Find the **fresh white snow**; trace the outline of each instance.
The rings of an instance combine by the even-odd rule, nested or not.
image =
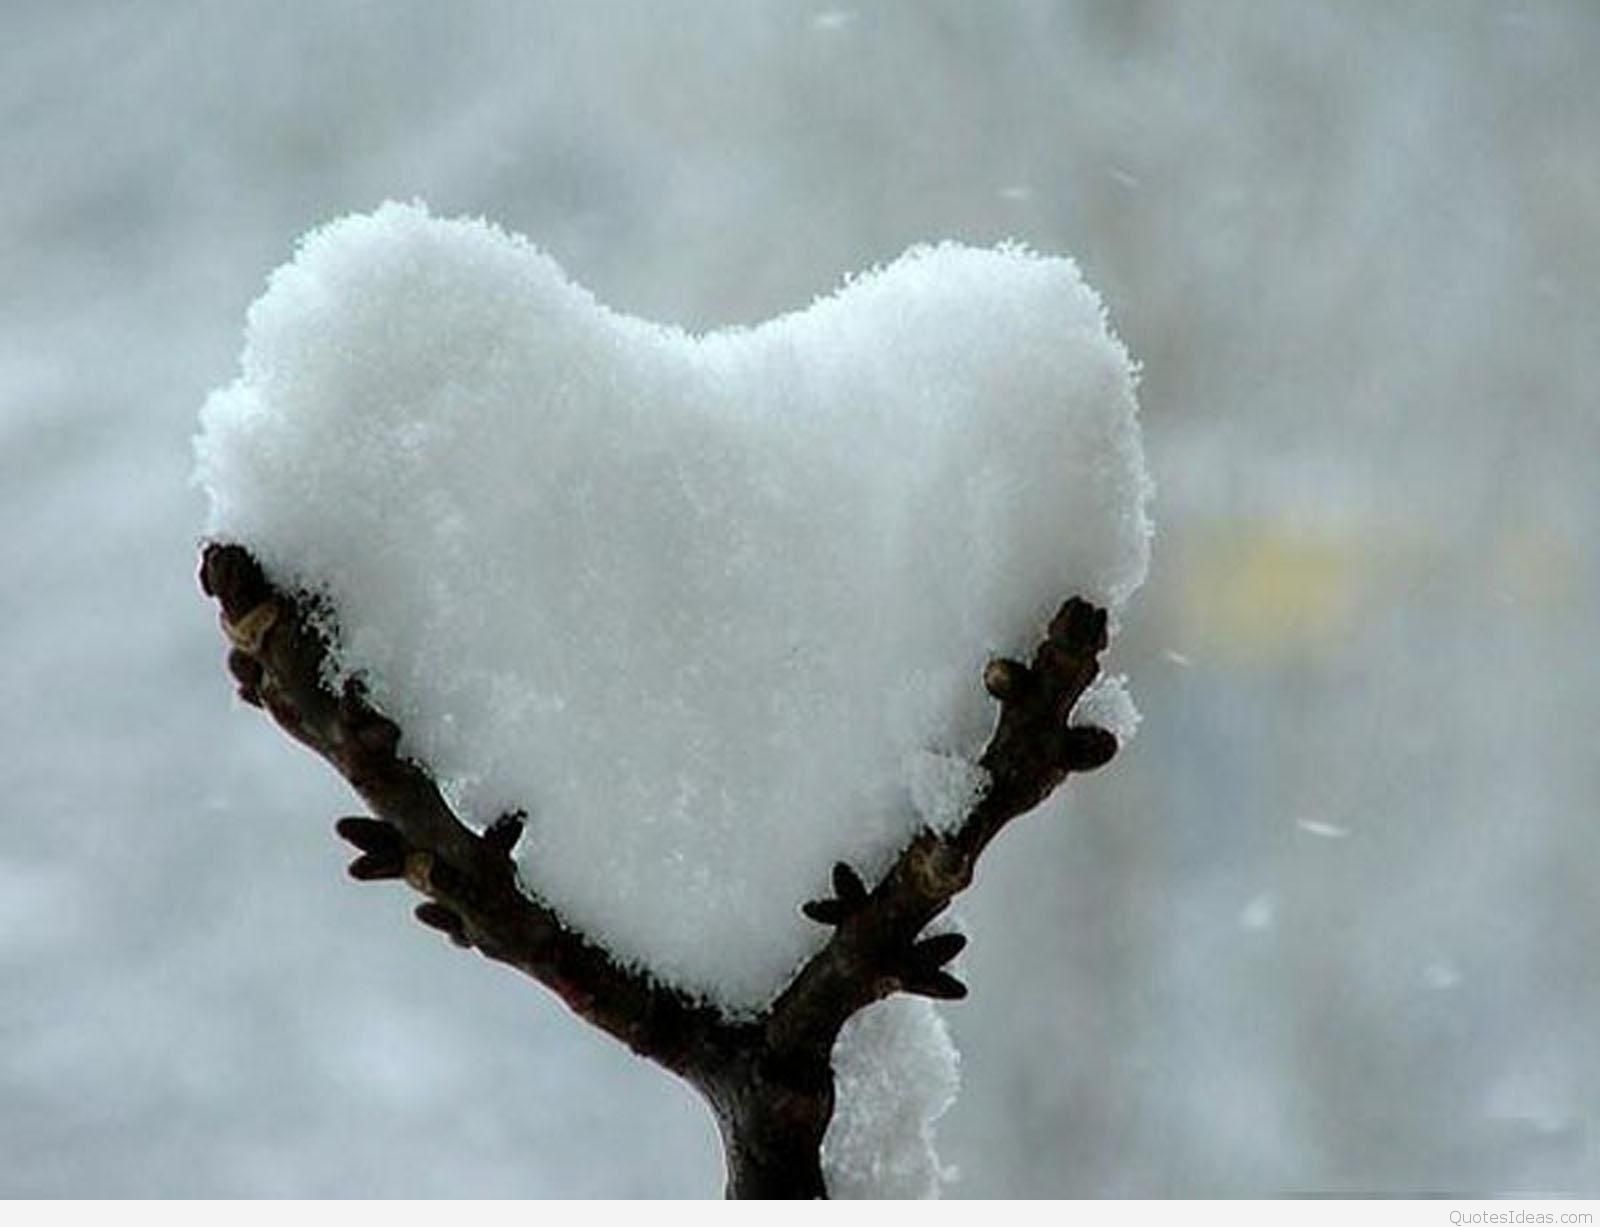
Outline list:
[[[1129,692],[1127,677],[1122,674],[1102,674],[1080,697],[1072,712],[1071,722],[1075,724],[1092,724],[1108,729],[1124,744],[1134,737],[1140,722],[1140,715]]]
[[[870,1007],[851,1018],[842,1029],[832,1056],[837,1101],[822,1147],[822,1169],[831,1198],[923,1198],[936,1196],[949,1174],[941,1167],[934,1148],[933,1125],[953,1102],[959,1088],[959,1057],[937,1008],[923,998],[894,997]]]
[[[798,312],[752,327],[697,336],[609,311],[531,244],[480,221],[435,219],[420,205],[390,204],[312,232],[250,310],[240,377],[205,403],[197,446],[199,479],[210,499],[209,536],[249,545],[279,582],[326,595],[338,616],[338,670],[360,675],[471,824],[519,807],[531,816],[518,856],[527,885],[620,956],[735,1013],[760,1008],[826,936],[797,906],[826,892],[830,865],[845,858],[871,879],[924,822],[951,826],[984,782],[973,765],[994,717],[978,678],[990,655],[1028,653],[1060,600],[1076,593],[1116,609],[1144,578],[1150,530],[1131,364],[1073,263],[1014,248],[919,247]],[[1126,696],[1113,686],[1097,701],[1121,732],[1132,726]]]

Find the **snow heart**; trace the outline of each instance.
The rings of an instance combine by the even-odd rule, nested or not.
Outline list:
[[[404,730],[403,752],[429,767],[465,820],[481,827],[509,809],[530,815],[518,853],[526,885],[619,956],[735,1011],[761,1007],[826,935],[797,911],[801,901],[826,894],[831,864],[846,859],[871,877],[923,826],[956,823],[984,784],[974,763],[993,722],[981,668],[995,654],[1025,655],[1062,599],[1075,594],[1115,610],[1142,580],[1148,555],[1147,492],[1129,361],[1073,264],[1013,249],[919,248],[792,316],[699,337],[608,311],[531,245],[480,222],[432,219],[422,207],[391,204],[312,233],[250,311],[241,376],[204,406],[197,473],[211,500],[208,535],[248,545],[278,583],[323,595],[336,620],[338,669],[365,679],[374,703]],[[1113,686],[1099,691],[1097,719],[1127,729],[1132,713]]]

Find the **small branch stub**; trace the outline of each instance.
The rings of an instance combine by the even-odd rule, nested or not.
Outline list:
[[[832,882],[834,893],[832,897],[808,901],[802,905],[802,912],[809,918],[819,923],[836,926],[861,910],[869,896],[863,881],[851,866],[844,862],[837,862],[832,872]]]
[[[1003,701],[1013,699],[1021,694],[1029,679],[1027,666],[1017,661],[1002,658],[993,660],[984,668],[983,679],[985,689],[993,698]]]

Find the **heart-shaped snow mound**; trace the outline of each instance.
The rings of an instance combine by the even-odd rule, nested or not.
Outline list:
[[[826,934],[796,909],[824,893],[834,860],[877,872],[923,823],[955,822],[983,782],[974,766],[994,715],[978,679],[989,656],[1027,652],[1062,599],[1075,594],[1115,609],[1142,580],[1148,553],[1147,493],[1129,362],[1072,262],[1011,249],[920,248],[792,316],[700,337],[608,311],[531,245],[480,222],[432,219],[422,207],[391,205],[313,232],[250,311],[241,378],[206,402],[197,449],[213,537],[247,544],[279,583],[325,594],[337,616],[339,668],[358,673],[469,823],[525,808],[531,820],[518,854],[528,886],[620,956],[737,1011],[763,1005]]]

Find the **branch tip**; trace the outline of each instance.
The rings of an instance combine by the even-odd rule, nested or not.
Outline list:
[[[819,899],[803,902],[800,909],[805,916],[818,923],[835,927],[847,919],[848,913],[837,899]]]
[[[1114,734],[1098,726],[1087,725],[1067,728],[1061,732],[1058,748],[1058,760],[1061,767],[1070,772],[1086,772],[1096,770],[1110,761],[1118,751],[1119,743]]]
[[[501,815],[494,820],[484,832],[483,839],[490,849],[504,856],[509,857],[525,830],[526,811],[516,810]]]
[[[1002,657],[989,661],[983,672],[983,683],[988,693],[995,699],[1003,702],[1018,697],[1033,678],[1026,665],[1018,661]]]
[[[400,832],[390,823],[365,816],[346,816],[335,822],[335,831],[342,838],[364,852],[404,852],[405,844]]]
[[[248,551],[237,545],[213,542],[205,545],[198,579],[202,590],[219,601],[225,618],[232,622],[270,596],[271,588],[260,565]]]
[[[471,943],[466,934],[462,918],[450,908],[433,901],[427,901],[416,906],[413,913],[417,920],[429,927],[444,933],[458,947],[469,947]]]
[[[1071,649],[1088,651],[1097,655],[1109,646],[1107,612],[1079,597],[1073,597],[1064,603],[1048,627],[1048,639]]]
[[[405,876],[405,865],[402,857],[379,853],[363,853],[347,866],[348,875],[357,881],[377,881],[401,879]]]
[[[960,1000],[965,998],[969,991],[965,983],[941,969],[923,974],[917,974],[902,980],[901,985],[903,991],[937,1000]]]
[[[931,972],[939,969],[959,955],[969,942],[965,934],[953,932],[938,934],[918,942],[911,948],[910,960],[918,968]]]
[[[835,864],[832,871],[832,883],[835,894],[839,901],[848,907],[857,906],[866,901],[869,892],[862,878],[848,863],[841,861]]]

